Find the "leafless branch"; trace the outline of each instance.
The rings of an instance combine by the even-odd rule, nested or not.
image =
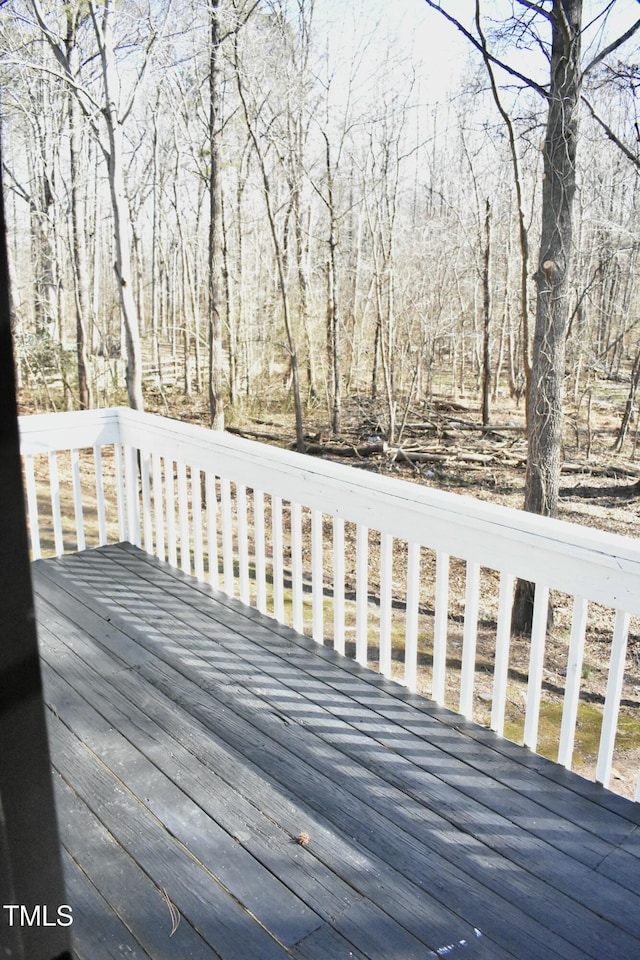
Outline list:
[[[594,120],[598,123],[603,130],[605,134],[622,152],[634,165],[638,169],[640,169],[640,157],[633,153],[613,131],[609,126],[597,113],[587,97],[583,94],[580,99],[586,106]]]
[[[100,107],[84,86],[76,81],[68,59],[57,37],[49,28],[44,18],[39,0],[31,0],[31,5],[38,24],[62,71],[61,77],[74,92],[76,96],[82,112],[94,131],[98,143],[107,161],[109,156],[108,151],[102,143],[96,123],[95,116],[87,107],[85,100],[92,106],[96,113],[100,113]],[[43,67],[43,72],[52,72]],[[60,73],[55,75],[60,77]]]
[[[530,10],[543,16],[549,20],[551,19],[550,12],[546,10],[538,4],[533,2],[530,0],[516,0],[520,5]]]
[[[523,74],[490,52],[486,52],[490,61],[505,71],[505,72],[519,80],[546,99],[548,98],[548,92],[543,86],[539,84],[531,78]],[[462,23],[440,6],[436,0],[425,0],[428,6],[439,13],[459,30],[480,53],[483,53],[482,43],[468,30],[464,27]]]
[[[3,162],[3,169],[6,175],[11,182],[13,189],[17,195],[21,197],[24,201],[30,205],[32,204],[32,197],[19,182],[5,162]]]
[[[609,55],[621,46],[635,34],[640,28],[640,17],[627,31],[609,44],[595,56],[591,62],[583,69],[583,77],[585,76]]]

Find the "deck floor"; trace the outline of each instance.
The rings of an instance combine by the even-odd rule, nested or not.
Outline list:
[[[88,960],[117,957],[336,960],[419,960],[434,957],[534,960],[559,957],[573,960],[640,957],[640,807],[597,787],[419,697],[225,597],[129,545],[117,545],[33,564],[58,810],[77,955]]]

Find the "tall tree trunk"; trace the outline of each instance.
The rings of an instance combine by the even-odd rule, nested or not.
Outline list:
[[[483,59],[489,76],[493,99],[507,129],[510,156],[517,202],[520,256],[520,311],[523,348],[522,355],[525,379],[527,414],[528,408],[531,373],[531,363],[529,355],[529,311],[528,294],[529,272],[529,243],[524,208],[521,169],[516,143],[516,135],[512,120],[502,103],[497,84],[493,64],[488,52],[485,36],[481,25],[480,8],[480,0],[476,0],[475,18]]]
[[[236,42],[235,57],[236,84],[250,138],[259,164],[262,182],[268,224],[273,244],[277,270],[278,284],[282,307],[284,325],[290,359],[291,387],[293,394],[295,417],[296,449],[303,454],[306,448],[301,397],[297,348],[293,328],[290,305],[289,291],[285,266],[285,247],[277,227],[273,192],[271,187],[267,170],[264,149],[256,132],[254,124],[250,116],[242,81],[240,61]]]
[[[331,163],[329,136],[324,131],[327,181],[327,208],[329,223],[329,246],[327,308],[327,341],[331,388],[331,428],[334,436],[340,432],[341,416],[341,385],[339,339],[339,324],[336,251],[337,243],[337,228],[334,198],[333,170]]]
[[[222,277],[224,285],[224,295],[227,313],[227,347],[228,351],[229,403],[232,410],[237,402],[238,392],[238,341],[234,293],[231,275],[230,255],[228,241],[228,230],[226,216],[226,210],[223,197],[221,212],[222,240],[221,248],[222,266]]]
[[[485,244],[483,268],[483,352],[482,375],[482,422],[485,426],[489,425],[491,416],[491,399],[492,377],[491,352],[491,207],[490,202],[487,198],[485,212]]]
[[[115,97],[119,86],[116,73],[111,22],[111,0],[104,0],[102,20],[99,24],[92,2],[90,6],[100,53],[105,100],[104,115],[109,141],[109,147],[107,159],[109,184],[114,226],[115,248],[116,261],[114,265],[118,287],[121,315],[125,333],[127,365],[126,370],[126,383],[130,406],[134,409],[142,410],[144,406],[142,391],[141,351],[138,314],[134,296],[132,277],[132,232],[129,207],[126,196],[124,169],[123,131]]]
[[[640,349],[639,347],[634,360],[631,374],[629,391],[622,420],[615,440],[613,449],[617,452],[621,454],[624,444],[629,426],[636,412],[636,396],[640,382]]]
[[[557,513],[559,495],[565,344],[568,321],[569,274],[573,245],[573,227],[572,218],[575,187],[578,110],[582,79],[580,63],[582,0],[555,0],[549,15],[552,26],[552,43],[548,117],[544,147],[544,170],[540,251],[535,277],[537,293],[536,317],[529,396],[528,449],[524,508],[530,512],[554,517]],[[513,628],[523,632],[530,629],[533,613],[533,585],[518,581],[513,613]]]
[[[76,350],[77,356],[79,404],[81,409],[89,409],[93,404],[91,382],[88,373],[87,338],[87,324],[90,314],[89,280],[83,212],[79,186],[81,145],[80,124],[80,111],[76,96],[69,89],[68,98],[69,120],[69,150],[71,189],[71,215],[76,295]],[[67,30],[66,45],[70,68],[74,73],[77,68],[78,54],[75,35],[78,23],[78,13],[73,14],[67,6]]]
[[[222,208],[220,139],[221,135],[221,108],[220,71],[221,41],[219,15],[219,0],[209,0],[210,30],[210,55],[209,88],[210,101],[209,124],[210,171],[209,186],[210,211],[208,257],[209,276],[208,281],[209,338],[208,379],[210,418],[211,429],[224,430],[224,416],[222,378],[222,319],[221,314],[222,292]]]
[[[159,97],[153,114],[152,195],[153,210],[152,219],[151,283],[151,315],[152,337],[152,356],[155,381],[160,388],[162,387],[160,348],[160,324],[159,307],[161,292],[160,270],[158,250],[160,243],[160,186],[158,181],[159,173],[159,138],[157,120],[157,115],[159,107]]]

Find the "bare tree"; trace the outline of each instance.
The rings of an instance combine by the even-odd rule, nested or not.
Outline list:
[[[58,64],[61,76],[69,86],[97,139],[107,165],[115,243],[115,260],[114,267],[127,349],[127,363],[126,380],[130,405],[136,409],[143,409],[141,369],[140,327],[137,306],[135,302],[132,273],[132,231],[125,184],[124,125],[132,109],[150,61],[151,52],[157,38],[154,30],[142,50],[142,58],[127,104],[119,103],[120,82],[117,71],[113,27],[113,0],[104,0],[100,3],[88,0],[88,10],[95,43],[95,51],[100,67],[100,101],[96,99],[91,89],[74,70],[69,60],[63,40],[46,19],[39,0],[30,0],[36,21]],[[165,22],[171,8],[169,4],[164,12]]]
[[[524,505],[527,511],[555,517],[558,507],[562,429],[565,346],[569,315],[569,286],[573,244],[573,204],[576,187],[576,160],[580,101],[584,76],[632,36],[640,26],[640,20],[604,48],[584,68],[581,62],[582,32],[582,0],[549,0],[545,3],[517,0],[518,7],[528,16],[527,29],[532,30],[534,21],[543,20],[550,33],[550,77],[548,87],[543,86],[489,52],[482,35],[478,38],[433,0],[426,0],[428,5],[442,14],[460,30],[482,54],[486,63],[496,64],[543,96],[548,110],[543,150],[544,162],[540,245],[535,277],[537,295],[536,316],[528,400],[528,453]],[[530,628],[533,612],[533,586],[520,581],[517,586],[513,618],[514,629],[523,630]],[[476,22],[479,22],[479,0],[476,0]]]
[[[87,324],[90,316],[89,293],[89,282],[83,209],[80,193],[81,137],[81,117],[77,98],[69,88],[68,92],[69,114],[69,146],[72,236],[75,286],[76,318],[76,348],[78,371],[78,384],[79,404],[81,409],[91,408],[93,402],[91,379],[88,373],[87,338]],[[77,76],[79,69],[79,55],[77,47],[77,32],[80,15],[80,8],[73,9],[69,4],[65,10],[66,22],[65,51],[71,72]]]
[[[222,211],[221,160],[220,138],[222,134],[221,67],[221,32],[219,12],[219,0],[209,0],[210,53],[209,66],[209,119],[208,142],[210,154],[209,197],[208,282],[209,345],[208,380],[210,417],[211,428],[220,430],[224,429],[224,417],[222,379],[222,254],[223,234]]]

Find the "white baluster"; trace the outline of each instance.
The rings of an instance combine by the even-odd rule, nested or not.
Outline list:
[[[218,507],[215,475],[207,471],[205,478],[207,529],[208,561],[209,582],[214,590],[219,590],[219,555],[217,521]]]
[[[387,533],[382,533],[380,551],[380,605],[379,670],[385,676],[390,678],[392,674],[392,565],[393,537]]]
[[[292,578],[293,628],[299,633],[304,633],[303,596],[303,574],[302,551],[302,509],[300,503],[294,502],[291,505],[291,556]]]
[[[237,524],[240,599],[246,606],[250,603],[249,580],[248,543],[248,530],[246,486],[237,482],[236,490]]]
[[[174,461],[170,459],[165,458],[165,478],[167,533],[168,561],[172,566],[177,567],[177,540],[176,531],[175,498]]]
[[[54,534],[54,548],[57,556],[61,556],[64,552],[64,547],[62,527],[61,506],[60,488],[57,455],[55,451],[50,451],[48,455],[49,465],[50,485],[50,489],[52,512],[52,518]]]
[[[32,455],[28,454],[24,457],[25,469],[25,476],[27,496],[29,526],[31,545],[32,560],[37,560],[41,558],[41,546],[39,526],[39,517],[37,499],[37,493],[33,460]]]
[[[191,571],[190,541],[189,532],[189,515],[187,470],[185,462],[178,462],[177,467],[178,493],[178,507],[180,550],[181,570],[188,575]]]
[[[314,640],[319,643],[324,643],[324,626],[323,605],[324,601],[323,580],[323,517],[321,511],[313,510],[311,516],[312,564],[312,635]]]
[[[548,615],[549,587],[537,583],[535,587],[535,597],[531,638],[529,671],[524,736],[524,745],[534,751],[536,751],[539,720],[546,634]]]
[[[467,561],[462,661],[460,688],[460,700],[459,711],[466,719],[471,719],[473,715],[473,700],[475,677],[477,634],[477,628],[479,600],[480,564]]]
[[[606,787],[609,783],[611,772],[624,674],[628,632],[630,620],[629,614],[623,611],[617,611],[614,627],[610,658],[608,681],[596,772],[596,781]]]
[[[432,697],[439,704],[444,704],[445,698],[448,613],[449,597],[449,555],[437,551],[436,558],[436,588],[434,622],[433,672],[432,685]]]
[[[491,722],[491,728],[502,736],[504,729],[510,648],[511,620],[513,597],[514,577],[510,574],[503,572],[500,577],[500,587],[496,641]]]
[[[356,532],[356,661],[366,666],[368,657],[368,528],[358,524]]]
[[[272,496],[272,563],[274,606],[274,617],[279,623],[284,623],[283,561],[283,522],[282,497]]]
[[[575,597],[573,604],[572,624],[566,675],[566,685],[564,699],[558,758],[558,762],[570,770],[572,762],[581,681],[588,607],[586,599]]]
[[[198,580],[205,581],[204,568],[203,527],[201,484],[201,471],[192,465],[190,466],[191,477],[191,496],[192,506],[193,528],[194,572]]]
[[[333,517],[333,597],[334,637],[334,648],[339,654],[345,655],[345,535],[344,520],[340,517]]]
[[[96,445],[93,449],[94,457],[95,482],[98,526],[98,541],[100,546],[107,544],[107,531],[103,466],[102,450],[100,446]]]
[[[126,530],[125,513],[124,471],[123,462],[123,450],[121,444],[114,444],[116,480],[116,496],[118,520],[118,537],[120,542],[125,541],[127,536]]]
[[[151,500],[150,477],[150,457],[148,452],[140,452],[141,463],[142,510],[143,522],[143,537],[144,549],[148,554],[153,554],[153,530]]]
[[[256,606],[259,612],[267,614],[266,588],[266,561],[265,538],[264,499],[264,493],[259,490],[254,490],[253,500],[254,506],[254,534],[256,581]]]
[[[417,689],[418,632],[418,620],[420,569],[420,545],[409,542],[408,547],[407,576],[406,616],[405,653],[405,676],[404,681],[409,690],[413,692]]]
[[[84,527],[83,504],[80,469],[80,461],[78,449],[71,449],[72,484],[74,504],[74,515],[75,521],[77,550],[81,551],[86,548],[86,544]]]
[[[221,492],[221,514],[223,569],[223,576],[224,592],[230,597],[234,597],[235,589],[233,543],[233,529],[231,495],[231,484],[227,478],[221,478],[220,484]]]
[[[137,471],[137,449],[129,445],[125,445],[124,452],[125,483],[126,495],[127,539],[137,547],[141,547],[141,535],[138,492]]]
[[[160,560],[165,560],[165,528],[164,505],[162,475],[162,457],[157,453],[153,453],[152,460],[152,478],[155,530],[156,555]]]

